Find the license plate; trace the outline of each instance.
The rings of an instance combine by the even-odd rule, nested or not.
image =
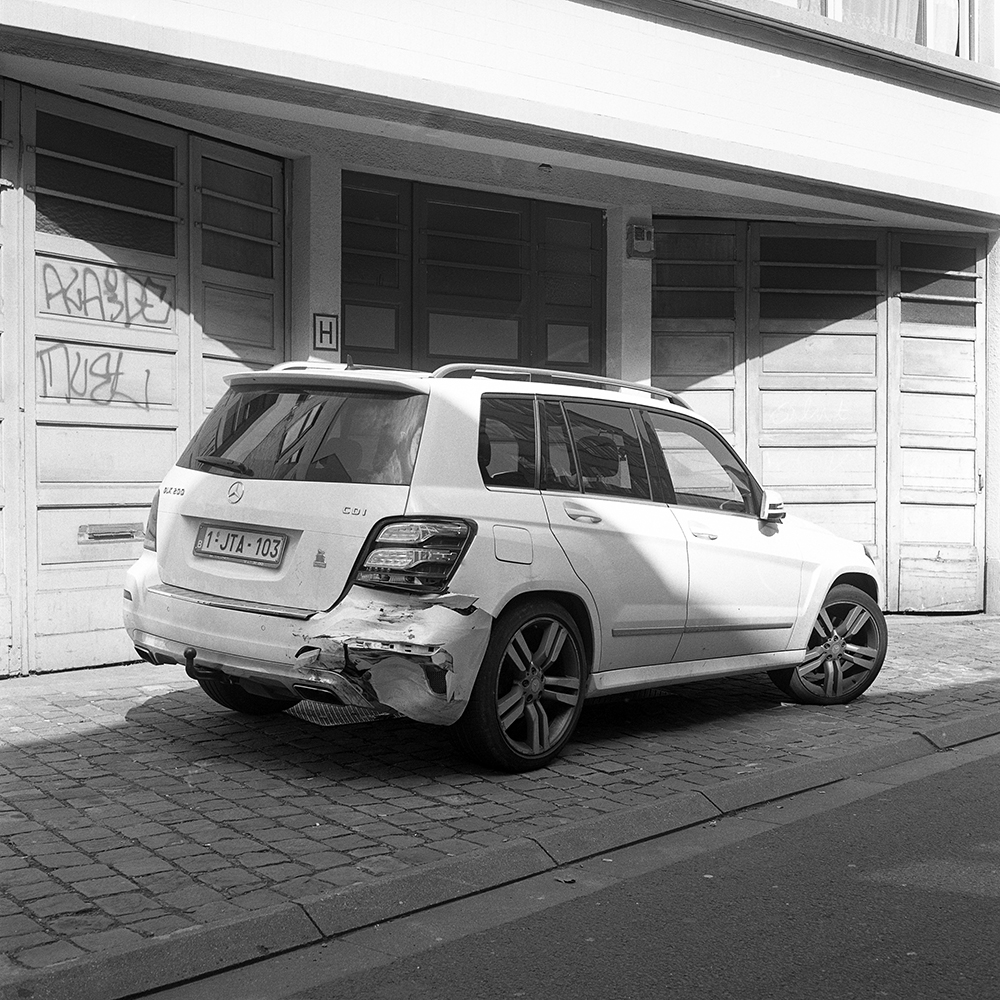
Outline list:
[[[224,525],[212,524],[202,524],[199,528],[194,547],[194,554],[204,556],[268,567],[277,567],[281,564],[287,543],[287,535],[256,531]]]

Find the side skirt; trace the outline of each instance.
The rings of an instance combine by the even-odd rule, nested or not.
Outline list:
[[[797,665],[802,662],[807,652],[805,648],[797,650],[785,650],[777,652],[677,662],[611,670],[592,673],[587,692],[587,697],[599,697],[603,695],[664,686],[696,680],[760,672]]]

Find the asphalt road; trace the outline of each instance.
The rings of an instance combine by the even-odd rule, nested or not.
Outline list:
[[[659,856],[648,844],[566,869],[519,896],[500,890],[430,919],[411,918],[409,929],[387,936],[380,927],[357,933],[350,945],[311,948],[257,967],[157,994],[168,1000],[251,1000],[255,996],[304,1000],[464,1000],[484,998],[661,1000],[666,997],[753,1000],[758,998],[979,1000],[1000,995],[1000,756],[993,756],[894,787],[855,782],[770,805],[679,836],[681,849]],[[716,837],[722,846],[705,852],[697,837]],[[616,874],[595,888],[594,879],[611,871]],[[580,893],[558,902],[559,892]],[[385,951],[404,956],[391,962]]]

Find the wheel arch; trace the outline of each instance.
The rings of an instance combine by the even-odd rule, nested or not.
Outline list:
[[[862,573],[844,573],[834,579],[831,583],[828,592],[838,585],[848,585],[853,586],[862,591],[881,607],[882,603],[879,585],[872,576]]]
[[[590,669],[594,670],[596,653],[595,630],[587,605],[581,597],[570,592],[555,590],[533,590],[516,595],[498,612],[497,616],[528,602],[539,599],[547,599],[559,604],[574,621],[577,626],[584,644],[585,657]]]

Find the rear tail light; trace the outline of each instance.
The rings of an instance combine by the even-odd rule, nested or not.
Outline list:
[[[353,581],[364,585],[424,593],[437,593],[445,590],[475,533],[475,524],[461,520],[443,519],[398,519],[377,526],[364,550]]]
[[[157,522],[159,494],[159,490],[157,490],[153,497],[148,516],[147,521],[143,546],[146,550],[156,551]]]

